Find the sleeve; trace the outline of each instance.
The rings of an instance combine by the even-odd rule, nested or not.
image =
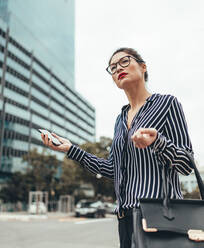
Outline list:
[[[192,146],[188,132],[187,124],[185,118],[182,106],[178,101],[176,97],[175,97],[172,102],[167,115],[167,119],[164,128],[164,134],[158,132],[156,140],[151,145],[152,150],[160,162],[167,165],[175,167],[176,171],[184,175],[188,175],[192,172],[192,167],[190,162],[183,150],[189,151],[193,157],[193,153]]]
[[[83,167],[87,169],[91,172],[95,174],[100,174],[105,177],[112,179],[114,179],[114,173],[113,154],[113,142],[112,144],[109,155],[107,159],[99,158],[98,157],[83,150],[77,146],[76,145],[72,145],[67,154],[67,157],[80,163]],[[116,130],[117,122],[118,118],[117,118],[114,130]]]

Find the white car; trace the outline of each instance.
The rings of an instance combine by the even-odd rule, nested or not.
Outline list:
[[[29,206],[28,213],[31,214],[46,214],[47,210],[46,206],[44,202],[40,202],[36,203],[38,202],[34,202]]]
[[[75,209],[75,216],[78,217],[82,216],[98,218],[100,217],[104,218],[106,213],[105,209],[102,202],[100,201],[99,201],[82,200],[78,202]]]
[[[114,214],[116,209],[117,205],[116,203],[105,202],[104,205],[105,208],[107,213],[112,214]]]

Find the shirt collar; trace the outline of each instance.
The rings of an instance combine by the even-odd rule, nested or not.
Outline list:
[[[146,99],[146,102],[152,102],[160,95],[156,93],[153,94]],[[122,108],[122,111],[126,111],[130,106],[130,104],[126,104],[128,105],[124,105]]]
[[[150,102],[155,100],[159,95],[158,93],[155,93],[153,94],[146,99],[146,102]]]

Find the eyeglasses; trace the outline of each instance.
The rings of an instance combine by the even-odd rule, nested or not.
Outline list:
[[[128,66],[129,66],[130,62],[130,58],[134,59],[138,62],[142,63],[146,63],[142,60],[140,60],[134,57],[130,56],[126,56],[122,57],[117,63],[110,64],[106,69],[106,71],[112,75],[116,73],[117,69],[117,64],[118,64],[122,67],[124,68]]]

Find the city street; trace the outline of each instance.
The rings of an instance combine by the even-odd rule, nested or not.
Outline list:
[[[97,248],[114,248],[119,247],[118,235],[117,230],[117,220],[115,216],[108,216],[107,218],[99,219],[92,219],[80,218],[61,216],[48,216],[47,219],[16,220],[12,219],[8,220],[0,220],[0,232],[1,248]]]

